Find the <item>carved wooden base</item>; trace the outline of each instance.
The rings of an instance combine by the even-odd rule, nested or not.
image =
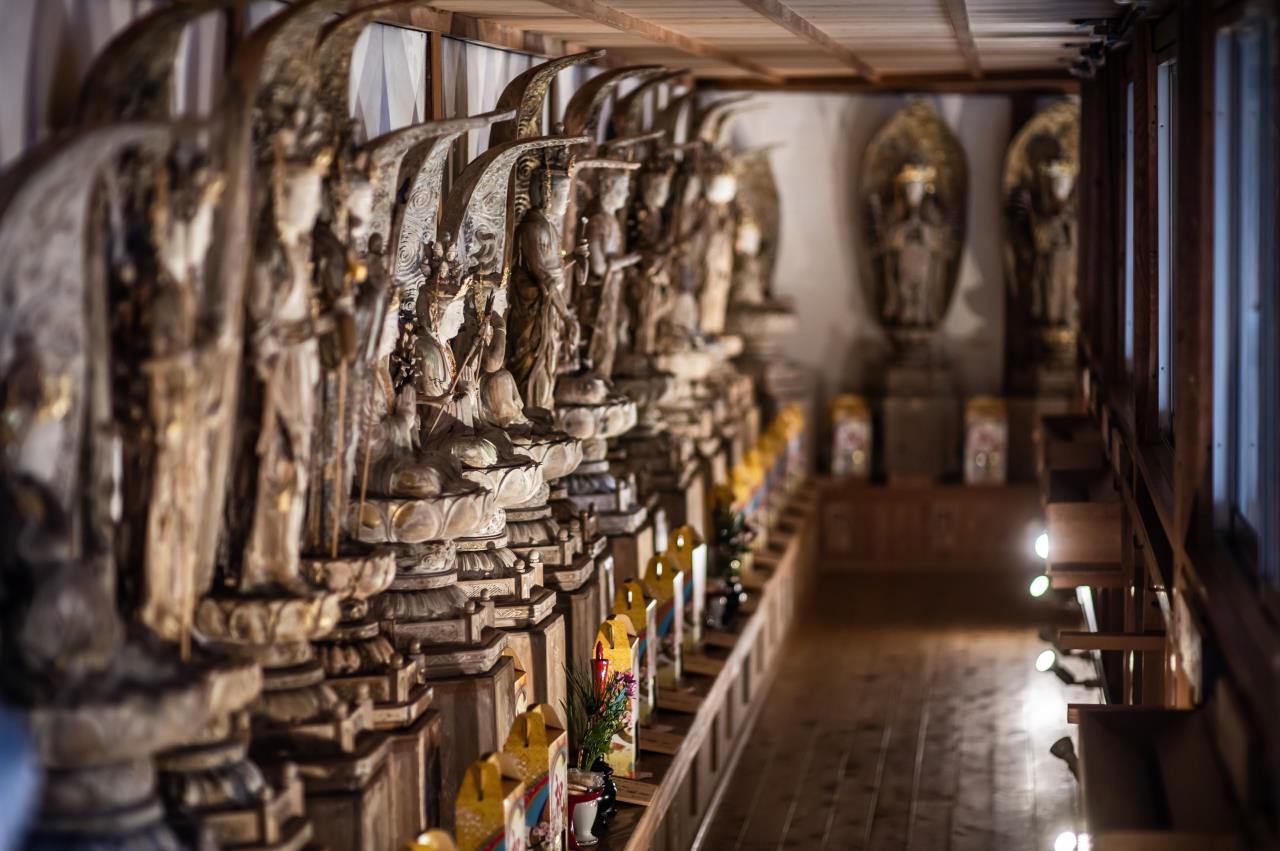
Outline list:
[[[558,593],[556,610],[564,616],[566,636],[566,653],[570,665],[577,669],[586,669],[593,655],[594,643],[600,624],[608,617],[612,602],[612,596],[607,590],[604,571],[598,568],[585,583],[573,591],[562,591]]]
[[[666,519],[670,527],[676,527],[687,524],[693,526],[702,538],[707,541],[709,529],[707,522],[709,494],[704,469],[695,462],[686,468],[670,487],[661,487],[657,489],[660,505],[665,513]],[[666,539],[656,542],[659,549],[666,549]]]
[[[26,848],[53,851],[100,851],[104,849],[147,849],[151,851],[180,851],[184,846],[165,819],[165,811],[155,793],[155,771],[150,758],[144,758],[121,763],[60,769],[47,768],[43,777],[44,789],[41,812],[26,842]]]
[[[454,818],[454,799],[466,768],[484,753],[501,749],[515,716],[514,695],[515,665],[510,657],[502,656],[488,673],[432,678],[431,683],[435,693],[434,705],[442,718],[441,741],[447,743],[440,751],[441,780],[439,803],[442,826],[452,830]]]
[[[306,812],[314,826],[317,838],[333,851],[381,851],[395,846],[393,834],[391,781],[388,767],[391,742],[386,734],[373,733],[363,736],[353,752],[299,761],[299,770],[306,786]]]
[[[655,553],[655,534],[653,518],[649,516],[634,532],[627,534],[609,535],[609,548],[613,557],[615,582],[620,584],[628,579],[642,579],[649,560]]]
[[[531,680],[531,696],[533,701],[548,704],[559,709],[567,698],[567,687],[564,666],[567,659],[565,618],[560,613],[554,613],[537,623],[520,629],[509,628],[503,630],[507,635],[509,648],[516,652],[525,665],[525,669]]]
[[[440,825],[441,767],[441,741],[442,719],[439,711],[427,710],[410,726],[388,733],[389,747],[387,766],[391,792],[391,848],[403,848],[424,830]]]
[[[243,851],[297,851],[311,843],[314,825],[306,818],[303,783],[293,762],[276,765],[274,771],[263,771],[247,757],[247,736],[237,734],[224,740],[168,752],[158,757],[159,777],[171,820],[187,834],[208,836],[221,848]]]
[[[958,402],[954,397],[941,395],[926,397],[891,396],[884,400],[883,423],[884,469],[891,482],[923,482],[934,481],[958,470],[961,456],[961,428]]]

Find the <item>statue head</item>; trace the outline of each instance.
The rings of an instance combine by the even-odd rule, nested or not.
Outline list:
[[[255,136],[262,141],[258,148],[260,160],[269,168],[272,179],[271,189],[277,228],[283,241],[293,243],[312,229],[323,205],[322,183],[334,158],[326,115],[310,90],[304,90],[292,104],[281,97],[270,97],[255,110]]]
[[[472,286],[472,279],[468,276],[459,280],[455,271],[456,263],[456,249],[448,237],[442,237],[440,241],[433,244],[428,255],[426,274],[427,279],[420,292],[416,307],[419,321],[431,335],[441,343],[447,343],[457,336],[465,320],[466,297]]]
[[[915,163],[905,163],[895,177],[895,184],[910,208],[914,209],[920,205],[926,194],[932,194],[935,190],[936,167],[930,165]]]
[[[465,298],[459,296],[446,301],[441,308],[441,315],[437,327],[441,341],[451,341],[460,331],[465,319]]]
[[[1050,193],[1055,200],[1061,203],[1066,201],[1072,194],[1075,183],[1077,170],[1075,164],[1069,161],[1060,159],[1054,159],[1044,163],[1040,167],[1041,177],[1045,182]]]
[[[673,174],[669,168],[659,168],[655,169],[646,169],[640,173],[639,188],[645,207],[651,210],[663,209],[669,200]]]
[[[328,154],[311,161],[290,160],[284,163],[277,170],[273,187],[277,226],[281,237],[286,243],[293,243],[312,230],[322,206],[322,194],[323,178],[328,166]]]
[[[562,218],[566,214],[569,205],[572,182],[568,171],[551,168],[540,168],[533,174],[529,187],[531,205],[535,208],[544,210],[551,218]]]
[[[713,173],[709,180],[705,185],[704,196],[711,204],[722,205],[732,202],[737,192],[737,182],[736,177],[730,169],[721,169]]]
[[[626,204],[630,191],[630,175],[628,171],[613,169],[605,169],[600,172],[599,182],[600,204],[606,210],[612,212],[618,211]]]
[[[217,203],[222,194],[225,182],[223,176],[212,168],[207,156],[193,146],[177,144],[160,169],[152,212],[157,238],[159,260],[175,279],[183,279],[198,269],[212,243]]]

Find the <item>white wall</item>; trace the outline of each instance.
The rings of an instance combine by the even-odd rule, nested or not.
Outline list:
[[[867,295],[868,271],[864,246],[859,169],[870,137],[908,100],[903,96],[776,93],[756,96],[760,107],[737,118],[729,131],[738,146],[779,143],[771,155],[780,190],[782,230],[775,292],[795,298],[800,327],[785,345],[790,356],[820,373],[824,397],[837,392],[871,389],[886,345]],[[1001,392],[1003,380],[1004,287],[1001,256],[1002,224],[999,177],[1010,136],[1011,105],[1007,96],[934,96],[931,101],[963,145],[969,166],[968,224],[956,294],[940,329],[943,348],[951,356],[960,395]]]

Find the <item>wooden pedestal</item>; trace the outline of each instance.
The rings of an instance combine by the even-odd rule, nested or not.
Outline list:
[[[1050,543],[1049,568],[1078,564],[1120,566],[1123,541],[1122,526],[1123,505],[1110,470],[1104,468],[1095,470],[1054,470],[1047,474],[1046,500],[1044,508]]]
[[[1083,816],[1094,847],[1106,851],[1144,851],[1148,849],[1238,849],[1246,846],[1242,839],[1244,824],[1233,803],[1229,782],[1222,770],[1221,758],[1214,751],[1214,736],[1204,710],[1193,711],[1104,706],[1080,712],[1079,750]]]
[[[577,670],[585,668],[592,657],[595,638],[600,623],[608,617],[612,602],[605,586],[603,571],[598,569],[591,578],[577,589],[571,592],[561,591],[557,593],[556,611],[564,616],[565,628],[565,648],[569,664]],[[556,712],[562,711],[556,705]]]
[[[633,533],[609,537],[609,547],[613,557],[615,585],[619,586],[628,579],[642,579],[649,560],[655,553],[655,544],[654,519],[651,512],[642,525]]]
[[[511,628],[502,630],[507,634],[509,648],[515,651],[523,662],[531,680],[530,702],[550,704],[559,711],[567,699],[567,685],[564,667],[567,657],[565,617],[559,613],[553,613],[535,626],[517,629]]]
[[[314,827],[315,839],[334,851],[384,851],[394,845],[392,795],[389,761],[391,743],[387,734],[373,733],[362,736],[354,753],[300,762],[299,767],[306,789],[306,812]]]
[[[884,469],[891,482],[917,483],[936,480],[958,470],[961,456],[961,435],[958,401],[952,396],[917,397],[890,396],[883,402],[883,449]]]
[[[690,475],[676,487],[658,489],[659,502],[665,513],[669,527],[673,528],[683,525],[692,525],[703,539],[707,539],[708,488],[705,468],[701,465],[692,466]],[[666,541],[658,541],[658,550],[665,548]]]
[[[389,734],[390,748],[388,764],[391,792],[391,821],[394,847],[403,848],[427,828],[440,826],[441,763],[440,754],[442,719],[436,710],[427,710],[416,722],[406,729]]]
[[[442,718],[440,762],[441,778],[439,805],[443,828],[453,830],[454,800],[466,768],[483,754],[501,748],[515,715],[514,696],[515,665],[510,657],[504,655],[487,674],[434,678],[430,681],[435,693],[433,705]]]

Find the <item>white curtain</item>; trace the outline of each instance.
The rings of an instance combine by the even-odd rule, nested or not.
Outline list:
[[[483,113],[494,109],[502,91],[510,80],[541,60],[531,55],[489,47],[456,39],[444,38],[441,66],[444,79],[444,116],[458,117]],[[467,137],[464,158],[467,162],[488,148],[488,129],[470,131]]]
[[[427,36],[424,32],[383,24],[372,24],[365,29],[357,43],[353,54],[350,85],[352,115],[362,122],[368,139],[427,120]]]

